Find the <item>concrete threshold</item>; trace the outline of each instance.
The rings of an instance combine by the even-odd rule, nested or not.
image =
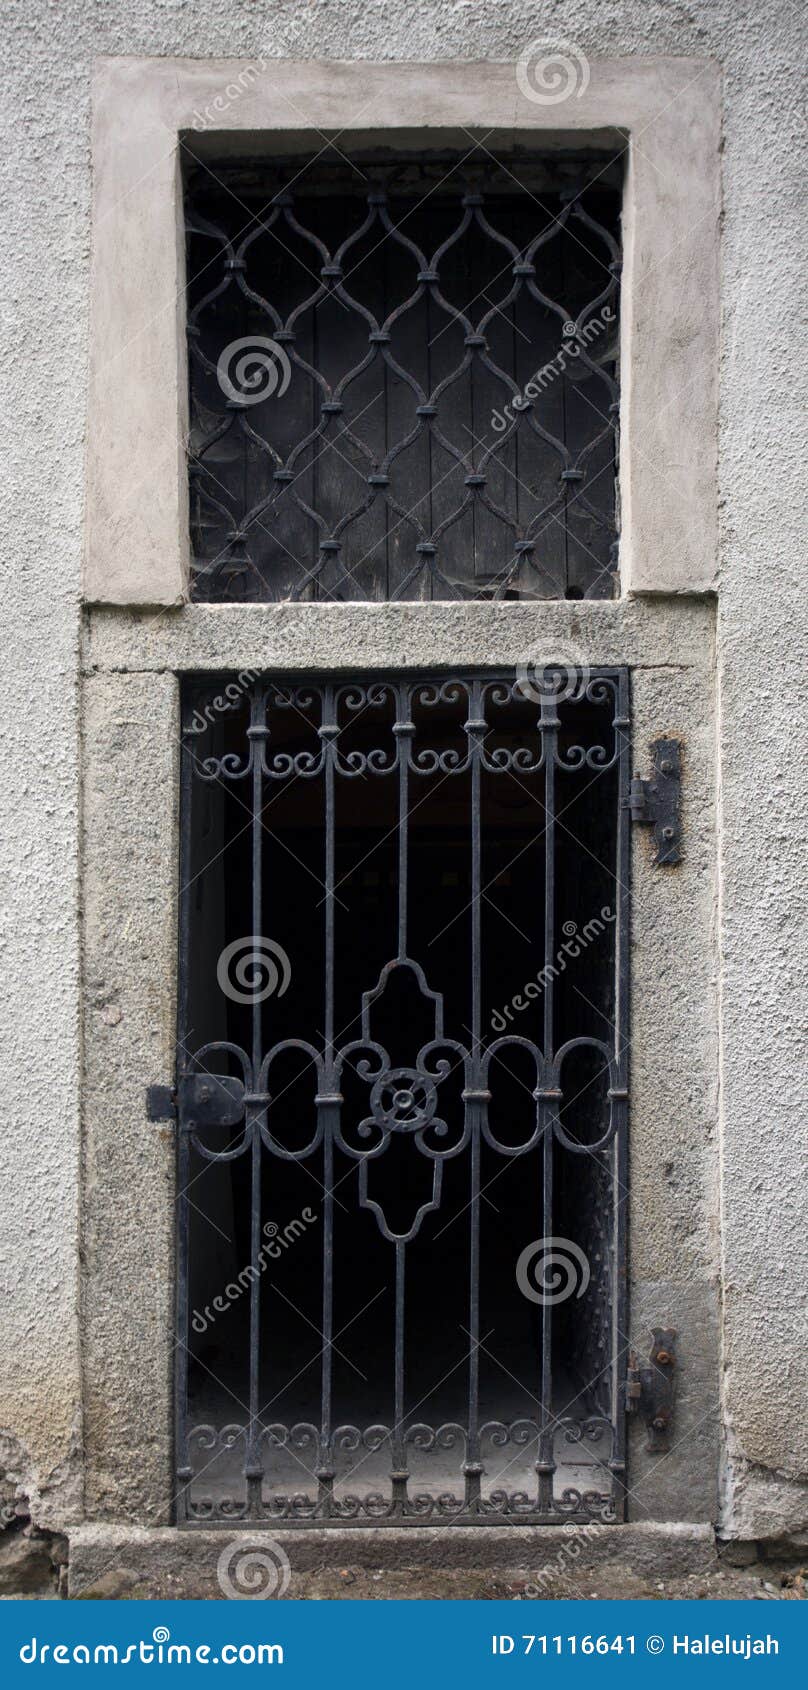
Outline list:
[[[567,1570],[620,1565],[631,1578],[658,1579],[710,1572],[717,1560],[713,1528],[708,1523],[643,1523],[612,1526],[592,1522],[584,1526],[383,1528],[341,1529],[257,1529],[185,1530],[88,1523],[69,1530],[68,1596],[73,1599],[113,1596],[136,1599],[193,1599],[248,1594],[242,1580],[252,1563],[254,1576],[268,1580],[274,1593],[294,1599],[296,1578],[308,1583],[311,1574],[357,1569],[382,1574],[450,1575],[478,1569],[489,1575],[517,1571],[539,1582],[535,1594],[552,1594],[552,1582]]]

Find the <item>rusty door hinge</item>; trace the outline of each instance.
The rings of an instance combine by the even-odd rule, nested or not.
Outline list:
[[[676,1364],[675,1329],[652,1329],[652,1344],[648,1367],[640,1368],[635,1351],[629,1354],[626,1385],[626,1408],[628,1413],[639,1413],[645,1421],[648,1431],[647,1450],[656,1453],[666,1453],[670,1447],[674,1399],[674,1373]]]
[[[631,780],[628,802],[632,820],[653,827],[656,846],[655,865],[669,866],[679,863],[682,857],[681,800],[681,742],[675,739],[661,738],[652,742],[653,774],[646,780],[637,775]]]

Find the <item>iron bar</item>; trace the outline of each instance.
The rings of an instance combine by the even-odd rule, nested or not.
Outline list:
[[[554,1049],[553,1003],[555,944],[555,784],[559,720],[554,689],[542,687],[540,700],[544,758],[544,962],[546,983],[543,995],[543,1049],[546,1054]],[[549,1302],[541,1306],[541,1396],[539,1458],[537,1463],[539,1508],[543,1511],[551,1508],[555,1468],[553,1453],[555,1428],[551,1408],[552,1384],[552,1306]],[[555,1102],[542,1095],[539,1106],[542,1125],[542,1240],[553,1237],[553,1137],[551,1126]]]
[[[189,1215],[190,1149],[188,1133],[181,1122],[177,1138],[176,1169],[177,1187],[175,1225],[176,1279],[176,1341],[174,1371],[174,1463],[179,1517],[185,1517],[190,1507],[189,1485],[194,1471],[189,1455],[187,1410],[189,1361]],[[181,800],[178,988],[177,1007],[178,1039],[178,1072],[185,1073],[187,1044],[192,1032],[189,1016],[189,973],[185,964],[190,923],[192,888],[191,852],[192,804],[192,756],[187,731],[183,731],[180,766]]]
[[[324,1113],[323,1142],[323,1241],[322,1268],[323,1286],[322,1317],[323,1330],[320,1448],[318,1478],[320,1511],[327,1518],[332,1512],[334,1472],[331,1450],[332,1427],[334,1273],[334,1189],[333,1103],[317,1105]],[[326,1095],[331,1099],[337,1089],[334,1068],[335,870],[335,813],[334,762],[337,727],[334,710],[334,688],[328,684],[324,690],[323,722],[325,799],[324,930],[325,953],[324,1058],[326,1077]]]
[[[261,1350],[261,1286],[259,1270],[261,1243],[261,1184],[262,1162],[260,1129],[260,1105],[254,1104],[248,1117],[251,1141],[250,1248],[253,1275],[250,1282],[249,1419],[246,1472],[248,1513],[254,1519],[260,1512],[263,1469],[259,1450],[260,1380]],[[259,936],[263,931],[263,762],[260,752],[264,725],[264,697],[259,685],[253,691],[251,715],[252,747],[251,895],[252,933]],[[257,994],[251,1006],[251,1050],[252,1072],[256,1085],[263,1061],[262,999]]]
[[[471,763],[471,990],[472,994],[471,1059],[472,1086],[477,1096],[468,1103],[471,1136],[470,1157],[469,1327],[469,1388],[467,1458],[464,1468],[466,1484],[465,1504],[468,1512],[474,1514],[479,1506],[482,1470],[479,1433],[480,1364],[479,1352],[480,1332],[480,1147],[479,1096],[482,1086],[480,1070],[482,966],[481,930],[482,871],[481,850],[481,758],[484,723],[480,680],[472,681],[470,711],[466,725]]]

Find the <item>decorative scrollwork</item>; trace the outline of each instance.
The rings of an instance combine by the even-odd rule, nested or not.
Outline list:
[[[402,757],[410,774],[417,776],[458,776],[468,772],[476,756],[487,773],[525,781],[545,768],[548,729],[553,729],[553,760],[561,771],[603,773],[614,766],[622,745],[617,682],[613,675],[566,669],[554,690],[552,673],[544,673],[524,691],[524,680],[384,682],[335,686],[256,684],[244,753],[228,750],[216,756],[206,749],[206,738],[217,718],[218,693],[198,704],[185,726],[185,743],[194,776],[207,783],[244,781],[253,771],[256,754],[264,777],[274,782],[320,779],[328,765],[341,780],[389,775],[400,769]],[[553,702],[566,705],[590,704],[598,711],[592,742],[559,740]],[[344,739],[368,712],[370,720],[386,713],[386,743],[360,747]],[[312,741],[309,745],[274,744],[273,714],[278,713]],[[436,743],[428,724],[430,713],[455,715],[438,730],[444,743]],[[606,744],[602,716],[611,705],[611,733]],[[509,727],[500,740],[500,712],[509,711]]]
[[[468,1437],[467,1429],[456,1422],[447,1422],[434,1429],[424,1423],[416,1423],[407,1428],[404,1438],[405,1445],[411,1445],[416,1449],[423,1451],[435,1449],[452,1450],[460,1445],[465,1447]]]
[[[620,751],[618,693],[617,682],[613,676],[591,675],[587,672],[582,681],[579,698],[597,706],[612,705],[612,729],[611,744],[595,743],[587,746],[580,743],[567,745],[564,750],[557,746],[555,755],[557,766],[566,772],[575,772],[585,768],[598,772],[604,772],[615,765]]]
[[[320,1434],[318,1430],[312,1423],[298,1422],[288,1428],[281,1423],[276,1422],[262,1429],[259,1436],[259,1443],[266,1443],[270,1449],[283,1448],[287,1447],[296,1452],[307,1450],[315,1451],[319,1448]]]
[[[582,1491],[575,1487],[567,1486],[555,1501],[555,1508],[559,1515],[570,1517],[584,1515],[589,1518],[599,1518],[605,1523],[614,1518],[611,1497],[607,1494],[596,1491]]]
[[[550,1515],[541,1512],[534,1494],[523,1488],[511,1490],[498,1483],[487,1493],[461,1497],[446,1489],[434,1491],[420,1482],[407,1493],[387,1494],[375,1487],[361,1492],[340,1488],[362,1464],[351,1460],[360,1450],[374,1456],[385,1450],[395,1467],[396,1428],[381,1422],[362,1427],[348,1423],[337,1427],[324,1447],[318,1427],[308,1422],[274,1422],[261,1428],[256,1447],[264,1450],[265,1482],[270,1482],[273,1464],[285,1449],[315,1475],[315,1466],[325,1461],[331,1482],[319,1500],[304,1490],[289,1494],[272,1488],[261,1499],[259,1517],[271,1520],[364,1519],[393,1522],[397,1518],[468,1518],[468,1508],[478,1515],[533,1521],[546,1518],[597,1518],[605,1522],[616,1517],[611,1492],[567,1483],[554,1495]],[[554,1429],[554,1438],[577,1451],[588,1451],[594,1471],[608,1472],[606,1449],[611,1447],[614,1427],[606,1416],[592,1415],[579,1419],[563,1416]],[[434,1458],[438,1452],[462,1452],[468,1447],[469,1429],[457,1420],[436,1425],[416,1421],[398,1432],[398,1449]],[[479,1445],[497,1451],[526,1451],[539,1440],[539,1422],[528,1418],[511,1422],[486,1421],[479,1430]],[[246,1498],[193,1493],[188,1516],[199,1521],[254,1518]],[[189,1434],[189,1444],[210,1459],[211,1451],[226,1453],[247,1442],[248,1427],[233,1423],[219,1429],[202,1423]],[[580,1454],[573,1457],[580,1470]]]
[[[488,1421],[481,1427],[479,1436],[482,1444],[488,1437],[495,1448],[503,1448],[511,1444],[520,1447],[537,1440],[539,1436],[539,1427],[536,1421],[529,1419],[522,1419],[509,1424],[501,1421]]]
[[[251,745],[245,758],[240,758],[236,753],[224,753],[221,757],[209,756],[200,759],[190,752],[198,779],[209,782],[242,780],[252,772],[253,749]]]

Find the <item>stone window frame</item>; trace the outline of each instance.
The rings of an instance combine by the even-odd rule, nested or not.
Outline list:
[[[188,408],[184,324],[185,276],[180,138],[192,131],[213,154],[249,137],[266,148],[350,136],[389,144],[444,143],[447,135],[495,137],[491,146],[626,148],[621,314],[621,594],[711,593],[717,572],[717,394],[719,335],[720,92],[718,66],[708,59],[593,59],[569,98],[540,105],[521,89],[515,63],[144,59],[114,57],[96,62],[93,107],[93,233],[85,577],[85,599],[93,604],[168,607],[187,603],[190,559],[185,447]]]

